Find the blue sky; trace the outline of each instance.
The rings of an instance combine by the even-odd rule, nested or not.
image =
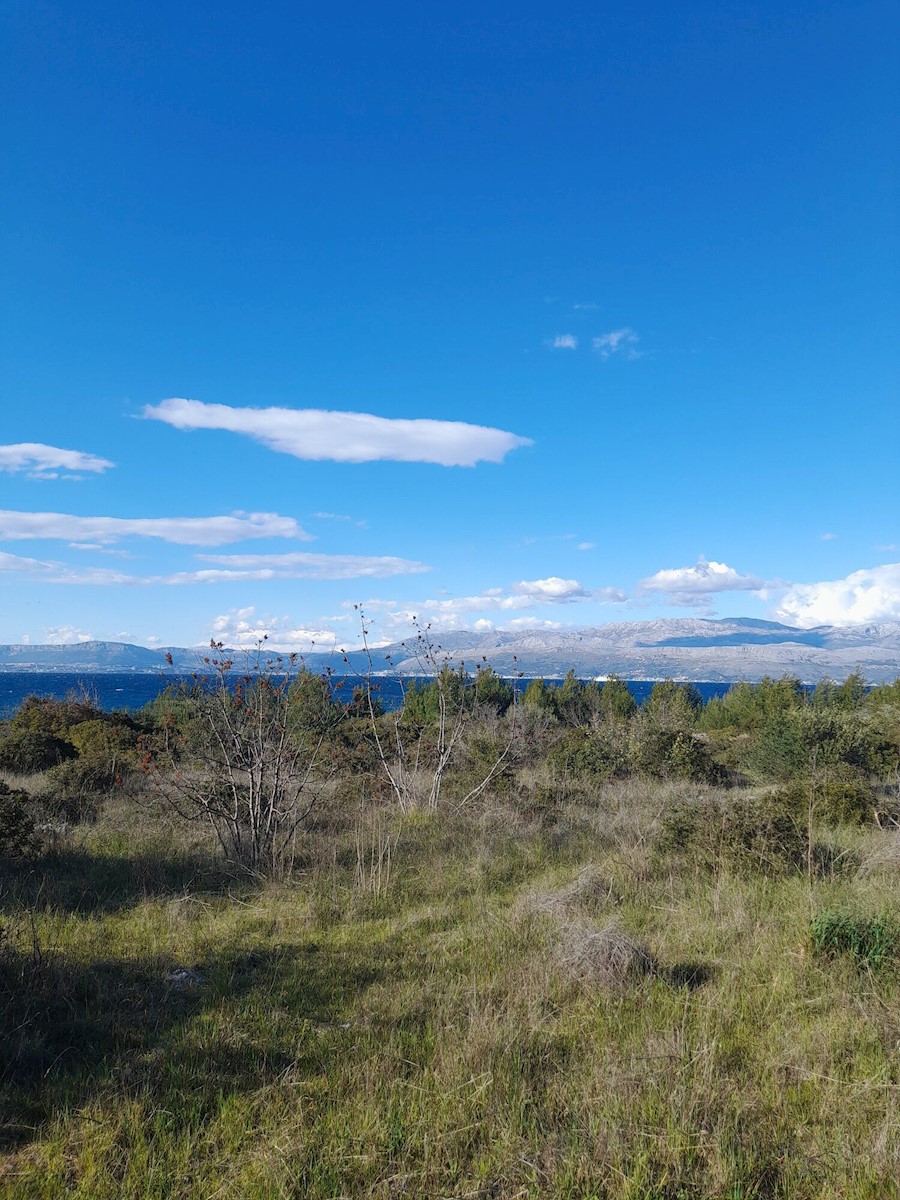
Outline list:
[[[411,612],[444,627],[508,628],[695,615],[773,616],[800,625],[900,619],[897,357],[898,9],[888,2],[614,4],[456,3],[323,6],[12,0],[2,6],[4,188],[0,459],[0,641],[118,638],[150,644],[240,643],[266,631],[279,646],[356,640],[355,603],[364,602],[384,640],[406,631]]]

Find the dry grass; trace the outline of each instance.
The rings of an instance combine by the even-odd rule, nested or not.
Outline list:
[[[153,806],[117,800],[95,826],[74,830],[70,849],[0,879],[6,957],[0,956],[0,1049],[8,1057],[0,1082],[0,1195],[10,1200],[385,1200],[433,1197],[523,1200],[886,1200],[900,1196],[900,990],[894,973],[869,977],[844,961],[822,962],[810,954],[809,918],[823,907],[897,913],[896,876],[888,869],[821,877],[736,873],[725,862],[703,872],[658,845],[660,814],[686,785],[628,783],[534,811],[510,793],[464,815],[414,812],[399,822],[390,810],[334,794],[317,813],[304,848],[305,869],[291,885],[252,887],[214,869],[202,827],[181,825]],[[895,846],[890,832],[839,829],[820,831],[864,860]],[[166,982],[181,968],[198,968],[203,984],[186,992]]]
[[[615,918],[600,929],[578,923],[566,924],[560,930],[558,944],[558,960],[561,967],[575,979],[594,986],[615,990],[658,972],[659,965],[647,946],[626,932],[619,919]]]
[[[870,876],[883,874],[896,875],[900,870],[900,831],[894,831],[885,834],[863,860],[858,869],[858,878],[866,878]]]
[[[518,902],[519,909],[524,913],[533,913],[562,918],[581,911],[591,913],[601,911],[618,900],[614,884],[595,864],[589,864],[580,871],[570,883],[556,890],[535,890],[525,893]]]

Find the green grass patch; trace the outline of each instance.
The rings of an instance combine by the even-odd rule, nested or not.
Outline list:
[[[900,952],[900,924],[891,918],[880,916],[866,917],[850,911],[825,911],[818,912],[811,922],[811,934],[814,951],[821,956],[830,957],[846,954],[859,967],[877,971],[896,965]]]

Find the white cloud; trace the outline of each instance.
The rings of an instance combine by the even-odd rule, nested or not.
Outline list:
[[[80,478],[72,472],[87,472],[100,473],[116,465],[109,461],[89,453],[55,447],[40,443],[20,443],[0,445],[0,472],[27,472],[30,477],[40,479],[58,479],[60,469],[67,473],[61,477],[69,479]]]
[[[627,359],[635,359],[640,357],[640,353],[636,348],[640,338],[635,331],[629,327],[624,327],[619,329],[608,332],[596,337],[592,341],[593,349],[599,353],[602,358],[606,359],[615,354],[621,352]]]
[[[576,349],[578,344],[578,340],[576,336],[569,333],[554,336],[552,343],[552,348],[557,349]]]
[[[709,596],[726,591],[759,591],[766,586],[765,581],[752,575],[744,575],[726,564],[700,558],[694,566],[681,568],[663,569],[641,581],[639,586],[641,591],[667,594],[669,604],[704,607]]]
[[[900,562],[854,571],[843,579],[805,584],[792,584],[781,600],[776,615],[779,619],[808,628],[820,625],[851,625],[871,622],[900,620]]]
[[[831,532],[826,532],[821,535],[820,540],[826,542],[832,541],[838,539],[838,534]]]
[[[212,622],[210,632],[214,639],[234,648],[252,648],[265,639],[267,647],[273,650],[292,652],[327,651],[336,647],[336,636],[333,630],[327,628],[317,628],[299,624],[288,616],[257,615],[255,607],[249,606],[218,615]]]
[[[408,611],[444,618],[491,611],[502,612],[522,610],[538,605],[565,604],[593,599],[603,602],[620,602],[626,600],[625,596],[614,589],[589,590],[576,580],[549,577],[545,579],[515,582],[509,589],[491,588],[477,595],[451,597],[445,599],[431,598],[408,606]]]
[[[129,536],[153,538],[176,544],[200,546],[218,546],[243,540],[276,537],[308,541],[313,540],[294,519],[271,513],[248,513],[238,512],[225,516],[203,517],[126,518],[104,516],[90,517],[56,513],[35,513],[0,510],[0,540],[58,539],[73,543],[93,543],[108,544]]]
[[[567,603],[591,598],[592,593],[577,581],[553,577],[529,581],[520,581],[513,585],[513,590],[533,603]]]
[[[474,466],[478,461],[499,462],[513,449],[532,444],[531,440],[502,430],[459,422],[424,419],[390,419],[362,413],[306,409],[233,407],[173,397],[155,406],[145,405],[143,415],[183,430],[218,429],[244,434],[279,452],[303,459],[358,463],[383,460],[434,463],[446,466]]]
[[[47,629],[43,640],[45,644],[63,645],[84,643],[94,640],[93,634],[79,630],[69,624],[57,627],[52,627]]]
[[[586,541],[584,542],[580,542],[577,546],[578,551],[588,551],[592,550],[596,548],[596,542]]]
[[[363,602],[362,607],[369,617],[377,614],[379,644],[409,635],[417,622],[432,625],[435,629],[446,631],[488,629],[557,628],[561,624],[531,616],[504,617],[496,622],[488,614],[511,614],[540,606],[565,604],[590,600],[601,603],[619,604],[628,600],[625,594],[614,588],[587,589],[577,581],[550,577],[541,580],[520,581],[509,588],[489,588],[479,594],[440,598],[434,597],[416,601],[372,599]],[[344,607],[353,607],[348,601]]]

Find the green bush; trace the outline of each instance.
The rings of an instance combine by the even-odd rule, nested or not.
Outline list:
[[[105,714],[89,699],[72,695],[62,700],[51,697],[43,697],[30,694],[22,703],[19,709],[11,719],[10,724],[17,730],[27,730],[51,734],[65,739],[70,727],[81,722],[97,719],[104,719]]]
[[[566,730],[548,753],[547,762],[555,776],[563,778],[571,776],[607,780],[625,775],[628,767],[627,746],[615,734],[615,730],[604,727],[593,729],[583,727]]]
[[[40,730],[22,729],[7,725],[0,736],[0,769],[18,774],[34,774],[48,769],[76,756],[77,750],[70,741]]]
[[[8,858],[27,858],[37,852],[39,845],[34,823],[27,806],[28,796],[24,791],[11,788],[0,780],[0,856]]]
[[[641,713],[631,724],[630,767],[635,772],[653,777],[681,779],[695,782],[724,783],[728,773],[713,759],[703,735],[696,735],[684,728],[659,724],[653,716]]]
[[[49,815],[72,824],[95,820],[99,814],[103,798],[122,781],[122,777],[109,769],[109,766],[86,758],[77,758],[63,763],[47,772],[40,796],[41,805]]]
[[[684,855],[697,865],[715,869],[726,864],[738,870],[752,870],[768,875],[782,875],[802,868],[808,853],[808,833],[799,814],[773,796],[729,798],[726,802],[716,795],[703,795],[677,802],[668,808],[661,818],[658,848],[663,853]]]
[[[774,801],[794,811],[811,810],[814,822],[830,825],[850,824],[861,825],[872,822],[875,810],[873,789],[866,779],[846,769],[830,775],[811,779],[797,779],[774,793]]]
[[[900,954],[900,924],[888,917],[864,917],[847,910],[831,911],[826,910],[817,914],[811,921],[811,939],[814,952],[821,957],[832,958],[842,955],[850,957],[859,968],[879,970],[893,963]]]
[[[850,769],[865,774],[883,773],[896,768],[898,749],[884,724],[867,711],[846,711],[838,707],[799,708],[769,719],[753,737],[745,759],[745,768],[760,781],[786,781],[830,768]]]
[[[458,801],[480,785],[490,775],[489,790],[495,794],[508,794],[514,778],[513,764],[507,749],[507,742],[499,732],[488,728],[476,728],[461,749],[458,762],[454,764],[448,775],[448,784],[452,797]]]
[[[789,677],[774,680],[767,676],[757,684],[741,681],[733,685],[723,697],[713,697],[707,702],[699,716],[699,727],[708,731],[726,729],[742,732],[754,731],[769,723],[776,723],[784,719],[787,714],[800,708],[806,703],[804,690],[799,680]]]
[[[98,719],[94,719],[71,726],[68,737],[77,750],[81,760],[88,763],[99,772],[109,775],[113,780],[137,768],[138,762],[136,751],[138,738],[134,730],[126,725]]]

